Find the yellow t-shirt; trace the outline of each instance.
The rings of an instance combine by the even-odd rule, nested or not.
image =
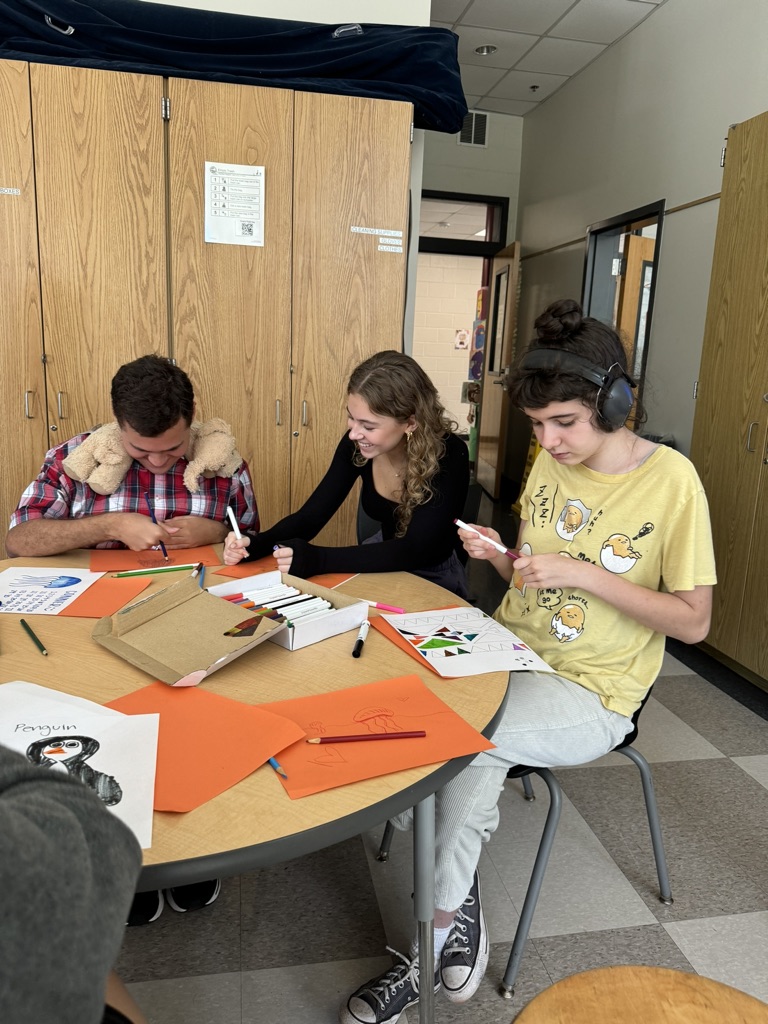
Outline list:
[[[640,466],[626,474],[608,475],[580,466],[563,466],[543,451],[534,463],[521,502],[521,517],[526,523],[521,554],[555,552],[591,562],[651,590],[684,591],[716,582],[708,508],[703,488],[692,464],[680,453],[661,445]],[[631,717],[659,672],[664,652],[664,635],[642,625],[590,593],[574,590],[526,588],[517,573],[494,617],[515,632],[551,665],[555,672],[597,693],[606,708]]]

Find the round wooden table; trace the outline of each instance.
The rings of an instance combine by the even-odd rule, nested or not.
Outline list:
[[[768,1024],[768,1004],[722,983],[691,973],[650,966],[617,966],[582,972],[561,980],[535,997],[514,1019],[514,1024],[619,1024],[635,1022],[639,1024]]]

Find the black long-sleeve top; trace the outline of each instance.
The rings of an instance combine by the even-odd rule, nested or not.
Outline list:
[[[404,536],[397,539],[395,513],[397,503],[383,497],[375,490],[371,461],[359,467],[352,462],[356,447],[346,433],[339,443],[329,468],[319,485],[301,508],[251,539],[247,557],[252,560],[271,553],[275,545],[291,547],[294,552],[290,573],[305,578],[322,572],[379,572],[410,571],[435,566],[446,560],[459,545],[454,520],[462,515],[469,483],[468,451],[465,443],[453,433],[445,437],[445,451],[431,485],[434,493],[430,500],[414,509],[411,521]],[[309,543],[330,520],[342,504],[359,477],[362,482],[361,497],[362,507],[367,516],[381,524],[382,542],[341,547],[323,547]]]

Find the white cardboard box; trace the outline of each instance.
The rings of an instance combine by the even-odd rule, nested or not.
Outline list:
[[[214,585],[207,590],[211,595],[222,597],[232,594],[255,591],[281,583],[294,587],[304,593],[321,597],[329,601],[335,610],[317,619],[304,623],[299,620],[288,628],[277,631],[269,640],[290,650],[297,650],[333,636],[359,627],[368,616],[369,609],[366,602],[337,592],[291,575],[274,571],[234,580],[228,583]]]

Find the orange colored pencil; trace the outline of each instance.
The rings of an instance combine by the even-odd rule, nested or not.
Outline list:
[[[307,743],[320,744],[350,742],[360,741],[379,740],[414,738],[422,738],[426,736],[426,731],[412,731],[404,732],[392,732],[386,733],[316,737],[307,739]]]

